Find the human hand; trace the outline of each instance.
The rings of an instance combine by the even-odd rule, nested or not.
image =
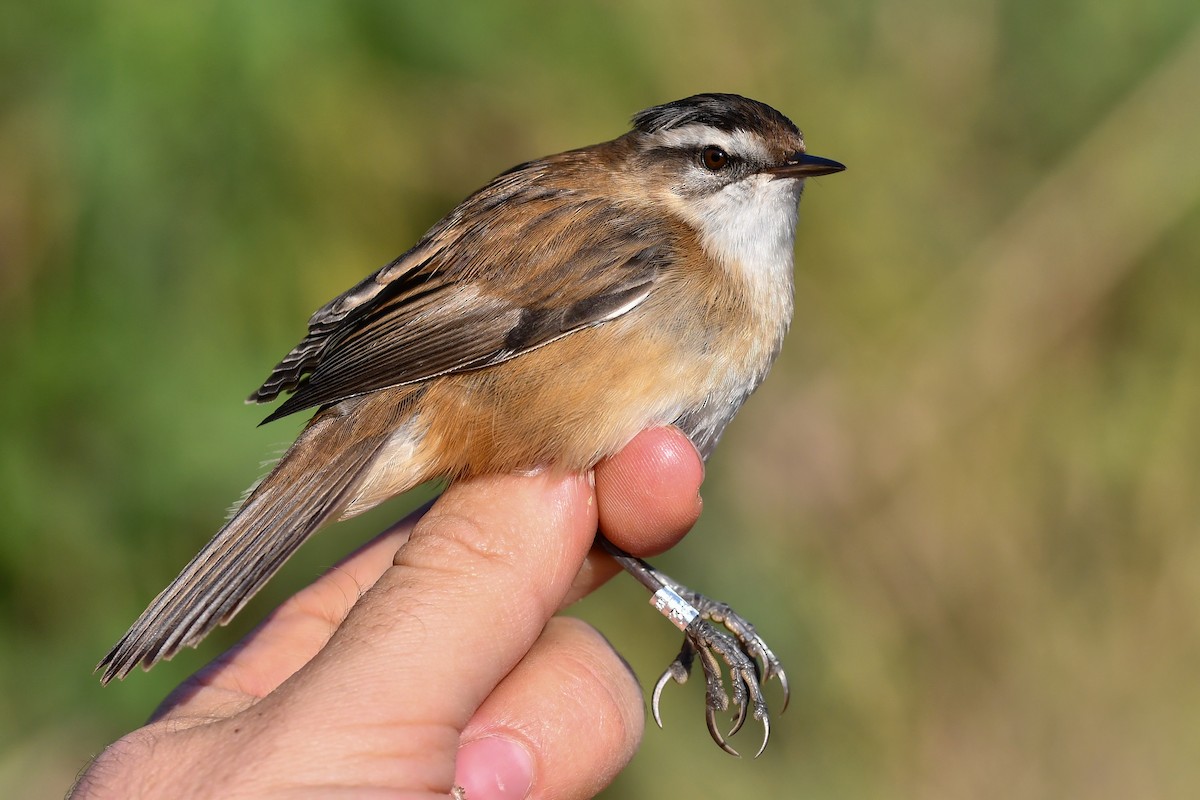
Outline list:
[[[83,772],[73,798],[339,796],[446,797],[456,785],[472,800],[533,797],[592,797],[632,758],[644,729],[642,693],[627,666],[597,631],[577,620],[554,616],[559,609],[592,591],[619,570],[609,557],[590,549],[598,522],[610,540],[626,551],[651,556],[680,540],[698,516],[703,468],[690,442],[676,429],[647,431],[594,471],[595,488],[586,476],[491,476],[454,483],[429,510],[399,523],[284,603],[243,641],[184,683],[164,701],[146,726],[113,743]]]

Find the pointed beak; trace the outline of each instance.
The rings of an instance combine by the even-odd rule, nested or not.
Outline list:
[[[835,173],[847,169],[844,165],[836,161],[829,159],[798,152],[781,165],[765,169],[764,172],[775,177],[784,178],[805,178]]]

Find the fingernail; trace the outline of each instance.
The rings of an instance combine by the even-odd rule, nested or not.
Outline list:
[[[472,740],[459,748],[456,763],[455,783],[465,790],[466,797],[472,800],[520,800],[528,796],[533,782],[533,758],[525,747],[512,740],[496,736]]]

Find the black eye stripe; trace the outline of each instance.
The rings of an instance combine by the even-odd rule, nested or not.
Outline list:
[[[734,169],[740,172],[745,162],[744,158],[716,145],[661,145],[644,150],[644,155],[652,159],[663,159],[669,156],[677,158],[683,161],[688,161],[703,168],[707,172],[724,175]],[[714,171],[705,165],[703,155],[704,149],[709,146],[713,146],[725,153],[727,160],[726,165],[719,170]]]

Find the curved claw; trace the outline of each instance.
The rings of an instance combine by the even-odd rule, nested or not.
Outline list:
[[[783,691],[783,703],[779,711],[780,715],[785,712],[790,702],[790,687],[786,673],[779,661],[769,649],[760,641],[759,646],[755,647],[754,662],[758,676],[758,685],[763,688],[772,677],[778,677]]]
[[[667,683],[672,680],[681,685],[687,682],[690,674],[695,652],[689,640],[685,638],[680,652],[675,659],[671,662],[658,679],[653,690],[651,709],[655,722],[662,729],[663,725],[661,718],[660,703],[662,692]]]
[[[769,740],[770,732],[770,725],[769,716],[764,715],[760,718],[764,728],[764,736],[760,747],[753,757],[756,759],[764,752]]]
[[[662,692],[667,683],[673,678],[672,672],[670,666],[659,678],[656,683],[652,695],[652,700],[651,709],[654,720],[660,729],[663,727],[660,710],[660,701]]]
[[[736,735],[741,729],[747,719],[749,704],[745,702],[741,702],[738,706],[739,712],[734,724],[728,734],[729,737]]]
[[[716,720],[716,709],[710,704],[706,704],[706,709],[705,714],[707,727],[714,742],[723,750],[729,754],[740,758],[740,754],[733,748],[729,744],[718,728]]]

